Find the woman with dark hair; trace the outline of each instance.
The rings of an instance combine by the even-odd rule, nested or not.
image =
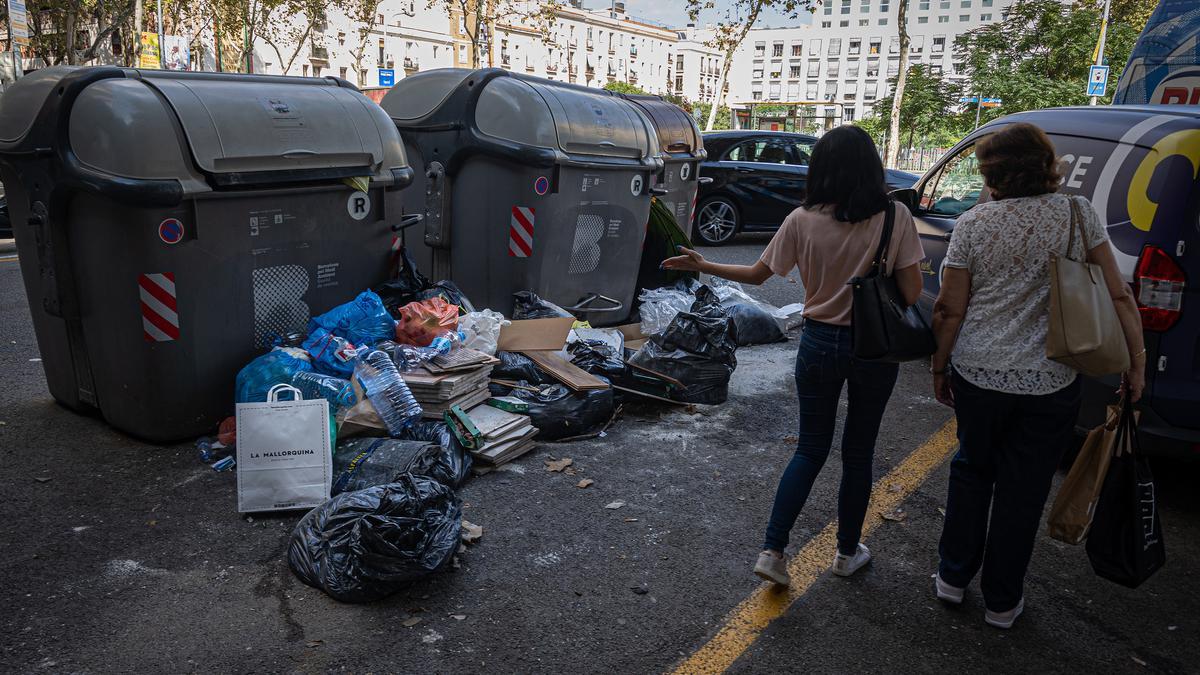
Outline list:
[[[761,284],[773,274],[785,277],[797,266],[805,291],[804,322],[795,371],[799,404],[798,446],[781,478],[754,573],[781,586],[789,583],[785,554],[790,532],[831,449],[841,391],[848,384],[848,408],[842,436],[842,476],[838,504],[838,544],[832,572],[848,577],[869,561],[871,552],[859,541],[870,495],[873,452],[881,420],[898,375],[898,365],[863,361],[852,356],[850,326],[852,290],[847,281],[870,270],[889,211],[895,225],[886,256],[886,273],[894,275],[905,301],[912,305],[922,291],[918,262],[925,257],[909,210],[889,200],[882,163],[870,135],[856,126],[840,126],[825,134],[814,147],[809,166],[807,196],[802,206],[789,214],[755,265],[715,264],[689,248],[662,263],[667,269],[694,270],[744,283]]]
[[[1121,278],[1106,231],[1088,200],[1056,193],[1060,181],[1054,147],[1039,128],[1025,123],[1005,127],[980,141],[975,152],[991,201],[976,206],[958,218],[949,247],[933,325],[939,348],[931,363],[936,399],[955,409],[960,447],[951,464],[948,496],[935,589],[938,598],[954,605],[962,602],[965,588],[981,568],[986,623],[1008,629],[1024,608],[1023,583],[1051,481],[1073,429],[1080,403],[1080,384],[1075,370],[1045,358],[1050,284],[1049,260],[1052,253],[1099,264],[1126,338],[1132,366],[1123,379],[1123,389],[1136,402],[1144,389],[1145,348],[1137,306],[1127,284]]]

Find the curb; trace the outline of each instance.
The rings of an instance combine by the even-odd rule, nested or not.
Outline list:
[[[14,239],[0,239],[0,254],[16,253],[16,245]]]

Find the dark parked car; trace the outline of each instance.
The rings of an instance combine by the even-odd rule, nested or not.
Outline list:
[[[704,133],[704,145],[709,158],[701,164],[700,176],[712,178],[712,183],[700,184],[693,224],[693,234],[700,242],[710,245],[724,244],[740,231],[775,231],[788,214],[800,205],[804,199],[809,157],[817,139],[812,136],[796,133],[744,130]],[[902,171],[888,170],[887,182],[894,189],[911,187],[919,177]]]

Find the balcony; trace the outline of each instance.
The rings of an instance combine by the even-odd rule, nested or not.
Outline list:
[[[403,61],[403,67],[407,74],[411,74],[419,70],[419,60],[407,56]]]
[[[594,45],[593,40],[590,39],[586,41],[586,47],[587,51],[593,51],[594,47]]]
[[[510,56],[506,54],[501,54],[501,65],[504,67],[511,67]]]
[[[546,65],[546,73],[558,73],[558,65],[551,63]]]
[[[638,49],[634,46],[630,46],[630,54],[631,58],[636,58],[638,55]]]
[[[628,82],[631,84],[636,84],[638,81],[638,74],[634,71],[630,70],[628,74]]]
[[[310,60],[314,62],[322,62],[326,65],[328,63],[329,55],[327,47],[313,45],[310,50]]]
[[[608,55],[610,56],[614,56],[616,52],[614,48],[610,45],[607,51]]]

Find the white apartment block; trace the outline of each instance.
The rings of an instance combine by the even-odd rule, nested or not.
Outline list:
[[[899,39],[896,28],[898,0],[829,0],[814,15],[812,24],[785,28],[753,29],[737,51],[730,72],[731,87],[727,100],[732,106],[752,100],[812,103],[820,116],[849,122],[869,114],[877,100],[889,94],[888,80],[899,72]],[[1002,14],[1013,0],[909,0],[907,19],[910,42],[910,65],[923,64],[952,81],[964,76],[962,65],[955,60],[953,49],[955,37],[980,26],[1002,20]]]
[[[674,48],[674,85],[671,90],[694,102],[711,103],[715,101],[719,77],[724,60],[724,53],[705,44],[711,36],[711,32],[699,31],[693,25],[689,25],[685,30],[679,31],[679,39]],[[727,81],[725,87],[727,96],[731,88]]]
[[[492,46],[492,64],[515,72],[599,88],[613,81],[629,82],[652,94],[670,93],[672,89],[672,56],[679,35],[673,30],[641,22],[626,15],[623,3],[615,3],[609,8],[598,10],[585,9],[580,1],[559,10],[545,37],[535,25],[516,16],[510,21],[496,24]],[[536,3],[521,3],[527,7]]]

